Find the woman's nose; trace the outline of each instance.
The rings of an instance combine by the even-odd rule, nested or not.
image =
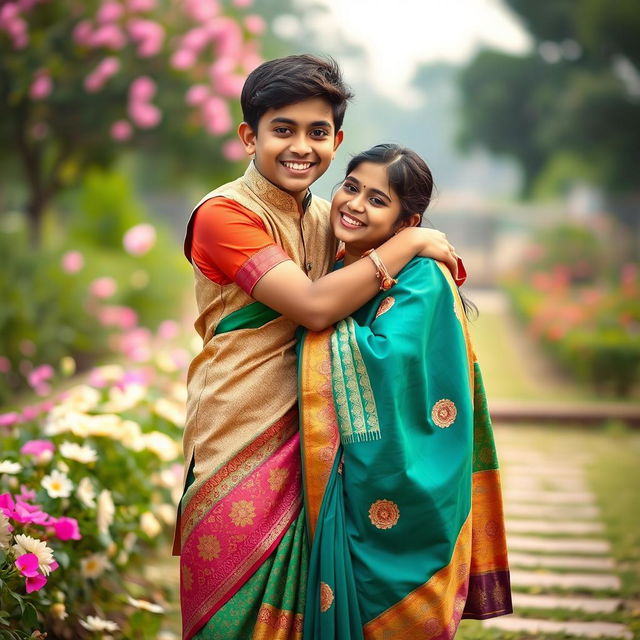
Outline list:
[[[350,199],[347,204],[350,209],[354,211],[360,211],[364,210],[364,201],[363,194],[359,193]]]

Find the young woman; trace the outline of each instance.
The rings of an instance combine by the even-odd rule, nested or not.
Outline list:
[[[376,264],[381,292],[347,319],[322,332],[305,334],[299,346],[299,384],[304,492],[309,534],[312,543],[303,637],[307,640],[353,640],[365,638],[453,638],[461,618],[487,618],[512,612],[498,467],[481,376],[468,335],[464,304],[446,267],[428,258],[414,258],[393,280],[374,249],[405,227],[418,225],[432,195],[432,178],[428,166],[412,151],[393,145],[379,145],[351,159],[344,181],[332,200],[331,221],[335,236],[344,243],[344,259],[335,266],[341,269],[366,255]]]

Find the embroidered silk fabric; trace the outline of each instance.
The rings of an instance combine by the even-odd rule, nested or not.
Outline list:
[[[432,260],[417,258],[404,268],[394,289],[382,293],[333,330],[306,334],[299,349],[299,375],[304,497],[312,543],[304,632],[305,640],[452,638],[462,617],[486,618],[511,612],[509,578],[497,463],[480,374],[469,341],[459,295],[447,270]]]

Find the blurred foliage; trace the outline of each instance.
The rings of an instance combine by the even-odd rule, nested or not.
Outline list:
[[[32,367],[44,363],[58,364],[64,356],[73,355],[81,369],[108,353],[108,337],[117,327],[106,327],[98,320],[103,307],[129,308],[134,311],[139,324],[153,329],[166,319],[182,316],[185,294],[190,285],[190,268],[173,236],[161,225],[155,225],[156,238],[153,247],[143,255],[131,255],[123,250],[123,235],[130,228],[148,219],[144,208],[136,198],[126,177],[116,172],[94,172],[88,175],[79,197],[80,207],[58,231],[46,235],[46,241],[35,251],[29,247],[27,228],[19,218],[13,226],[5,218],[5,228],[0,228],[0,250],[3,256],[3,268],[0,272],[0,295],[5,302],[0,307],[0,355],[11,361],[11,371],[0,379],[0,402],[6,401],[10,393],[26,387],[26,373]],[[91,283],[107,276],[116,284],[116,291],[105,300],[97,300],[90,292]],[[77,250],[83,257],[84,266],[75,273],[65,272],[62,262],[64,253]]]
[[[530,196],[541,173],[548,188],[550,167],[557,169],[559,154],[566,159],[568,155],[582,160],[571,165],[575,178],[594,182],[612,193],[637,191],[637,168],[640,164],[640,129],[637,125],[640,115],[640,13],[634,0],[623,0],[613,3],[602,0],[561,0],[550,5],[516,0],[506,1],[529,30],[534,41],[534,52],[525,56],[515,56],[495,51],[483,51],[463,70],[460,80],[464,99],[461,143],[467,147],[478,143],[494,152],[511,156],[518,160],[523,170],[523,193]],[[558,188],[565,187],[566,180],[555,182]]]
[[[626,264],[613,278],[603,278],[602,258],[603,250],[596,236],[590,230],[576,226],[561,226],[540,231],[524,265],[505,282],[505,287],[518,316],[528,329],[564,367],[579,380],[592,386],[603,393],[618,396],[629,396],[640,382],[640,271],[637,264]]]

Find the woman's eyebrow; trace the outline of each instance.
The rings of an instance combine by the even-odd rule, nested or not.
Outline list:
[[[392,198],[387,194],[385,192],[375,188],[370,188],[371,191],[384,197],[390,202],[392,202]],[[365,189],[366,189],[366,185],[362,185],[359,180],[351,175],[347,175],[344,181],[348,180]]]

